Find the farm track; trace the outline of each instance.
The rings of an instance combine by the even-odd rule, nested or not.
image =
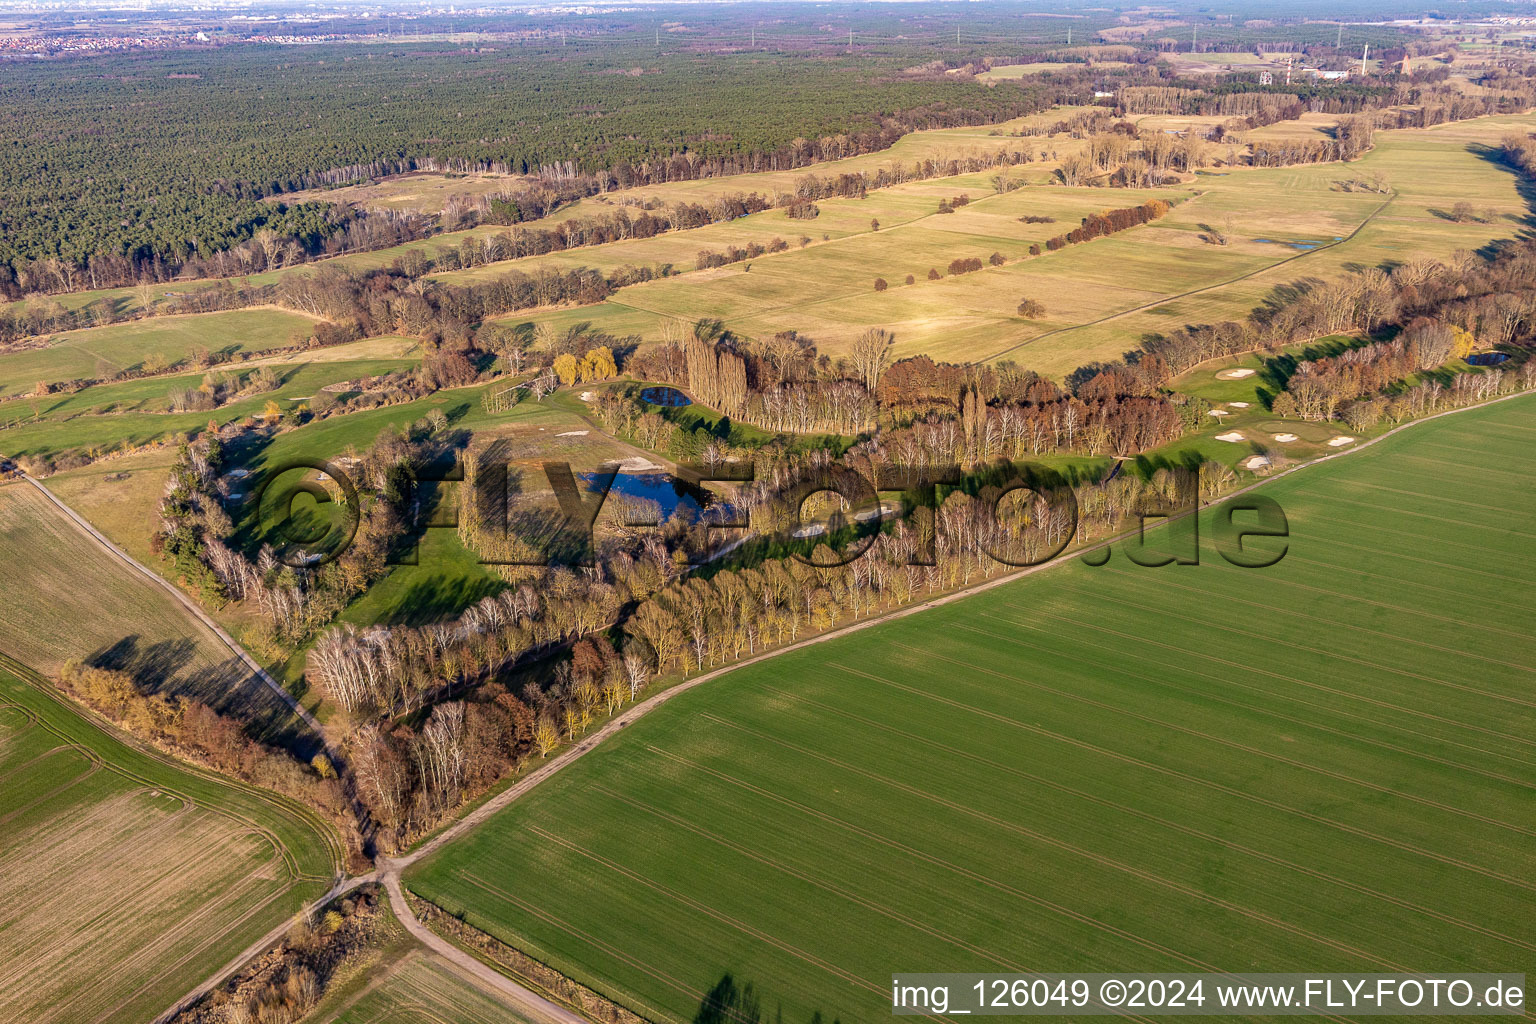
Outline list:
[[[130,556],[49,490],[41,481],[27,475],[26,480],[83,532],[119,560],[169,594],[185,609],[207,628],[300,719],[309,727],[325,746],[328,753],[333,753],[322,724],[289,693],[195,602],[167,580]]]

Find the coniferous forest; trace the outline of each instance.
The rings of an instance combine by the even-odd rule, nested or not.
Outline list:
[[[994,121],[1044,108],[1043,87],[995,89],[935,76],[901,78],[840,58],[810,60],[782,55],[670,56],[602,51],[568,59],[553,50],[452,51],[426,46],[361,51],[346,46],[293,48],[247,46],[210,52],[181,52],[9,67],[0,87],[0,279],[35,261],[59,258],[84,267],[92,256],[174,264],[247,240],[264,226],[311,249],[353,215],[323,202],[281,203],[262,199],[415,168],[522,173],[614,172],[615,185],[812,162],[826,138],[844,155],[884,147],[905,130]],[[613,73],[620,58],[635,62],[641,73]]]

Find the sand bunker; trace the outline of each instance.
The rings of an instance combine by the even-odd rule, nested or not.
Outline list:
[[[1274,440],[1281,442],[1293,442],[1299,439],[1296,434],[1288,433],[1277,433],[1272,435]]]
[[[586,436],[590,433],[587,430],[574,430],[558,433],[554,436],[561,437]]]
[[[1230,408],[1241,409],[1245,409],[1249,408],[1250,404],[1249,402],[1235,401],[1227,403]]]
[[[1216,440],[1234,443],[1244,441],[1246,437],[1240,432],[1236,431],[1232,431],[1224,434],[1216,435]]]
[[[1255,375],[1257,371],[1251,368],[1234,368],[1221,371],[1216,374],[1217,379],[1226,380],[1240,380]]]
[[[1228,410],[1220,409],[1209,410],[1209,415],[1220,417],[1232,414]]]
[[[1244,468],[1253,471],[1270,467],[1272,462],[1267,456],[1259,455],[1254,455],[1240,463]]]
[[[594,400],[596,396],[594,391],[584,391],[579,395],[579,399],[584,402],[590,402]]]
[[[1326,443],[1331,447],[1340,447],[1354,442],[1356,438],[1340,435],[1331,439]]]
[[[633,456],[618,462],[618,468],[620,472],[640,473],[661,471],[663,467],[638,456]]]

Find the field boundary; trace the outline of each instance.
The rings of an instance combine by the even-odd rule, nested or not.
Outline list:
[[[284,704],[312,730],[326,748],[328,755],[333,753],[323,726],[306,708],[283,687],[192,599],[183,593],[172,583],[131,557],[53,493],[40,481],[28,474],[23,477],[82,531],[132,569],[164,590],[206,627],[258,678],[282,700]]]
[[[567,748],[439,833],[412,852],[397,858],[378,857],[378,868],[369,874],[341,880],[308,909],[316,909],[364,884],[381,881],[389,891],[391,879],[399,887],[404,870],[470,831],[646,713],[685,692],[741,668],[999,587],[1071,560],[1060,556],[1051,561],[1005,574],[997,578],[854,623],[755,656],[678,683],[634,705],[573,746]],[[1200,507],[1207,508],[1247,494],[1272,482],[1320,464],[1353,455],[1420,424],[1533,395],[1535,390],[1502,396],[1478,404],[1451,409],[1405,423],[1373,439],[1338,452],[1325,454],[1248,485]],[[152,1023],[162,1024],[209,992],[249,961],[280,939],[287,929],[284,925],[253,944],[217,974],[203,982]],[[1107,548],[1137,533],[1127,529],[1074,552],[1072,557]],[[1168,523],[1198,513],[1200,509],[1163,520]],[[402,898],[406,914],[414,916]]]

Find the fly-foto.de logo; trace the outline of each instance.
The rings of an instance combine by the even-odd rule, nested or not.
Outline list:
[[[749,464],[679,464],[674,472],[625,473],[614,463],[578,473],[566,462],[543,462],[532,470],[494,459],[476,458],[468,475],[459,459],[380,480],[359,481],[356,461],[295,458],[265,469],[253,493],[256,534],[290,567],[316,567],[339,559],[354,542],[369,500],[386,492],[409,513],[409,541],[390,550],[389,562],[418,564],[418,541],[431,529],[459,530],[466,508],[473,516],[477,538],[519,542],[475,545],[481,565],[595,565],[605,527],[633,534],[668,528],[679,518],[716,539],[703,561],[754,537],[807,564],[834,569],[865,556],[882,530],[910,530],[906,565],[935,566],[945,550],[979,552],[1007,567],[1032,568],[1072,552],[1091,567],[1108,564],[1118,551],[1131,564],[1146,567],[1200,564],[1203,539],[1225,563],[1244,568],[1269,568],[1289,551],[1290,523],[1277,500],[1252,491],[1218,499],[1203,490],[1200,466],[1168,468],[1115,514],[1116,529],[1092,540],[1083,535],[1083,501],[1103,502],[1107,484],[1071,480],[1044,466],[1007,462],[967,470],[957,465],[887,465],[861,470],[839,463],[787,466],[766,476]],[[468,488],[458,501],[432,500],[427,487],[431,486]],[[970,498],[957,513],[947,500],[957,490]]]

